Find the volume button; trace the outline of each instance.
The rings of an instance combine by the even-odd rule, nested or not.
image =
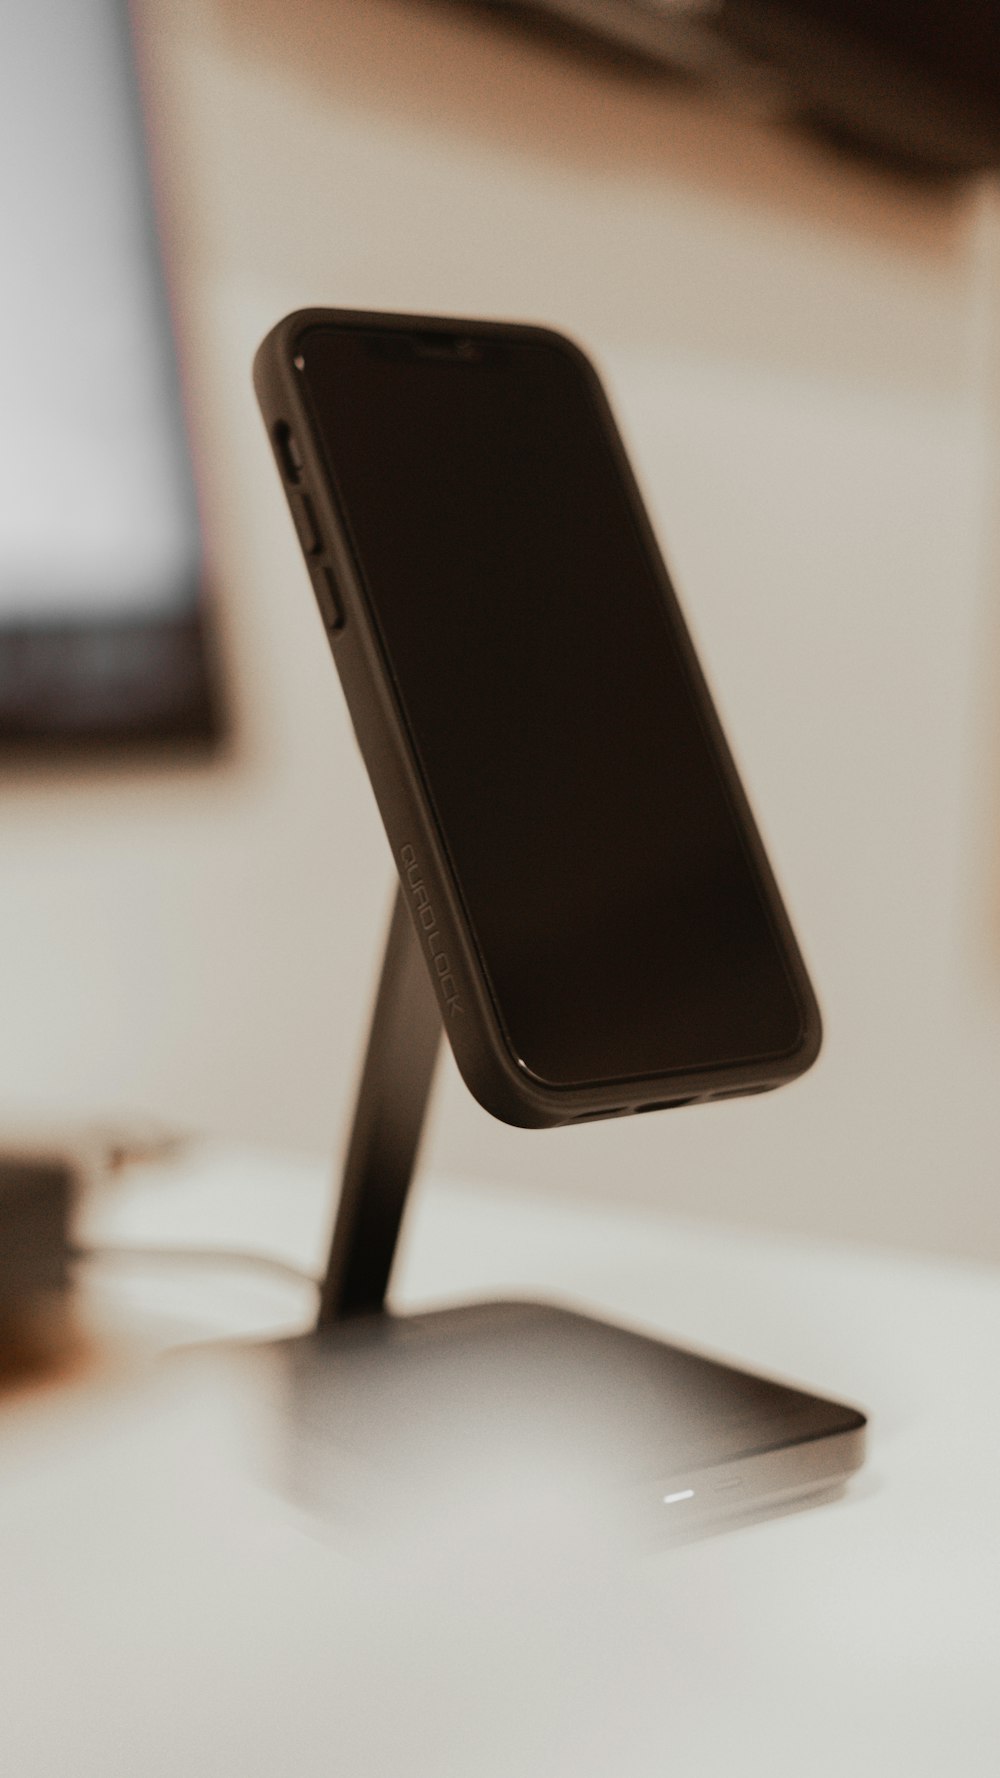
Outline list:
[[[332,633],[343,629],[345,620],[336,580],[331,570],[322,564],[310,564],[312,583],[325,627]]]
[[[290,491],[288,498],[293,519],[302,549],[308,557],[321,553],[322,545],[314,510],[307,496]]]

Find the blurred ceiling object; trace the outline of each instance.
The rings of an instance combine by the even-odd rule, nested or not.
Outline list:
[[[547,25],[669,73],[699,82],[754,115],[798,126],[852,154],[874,158],[912,176],[948,178],[1000,165],[1000,4],[995,0],[476,0],[482,8],[535,25]]]

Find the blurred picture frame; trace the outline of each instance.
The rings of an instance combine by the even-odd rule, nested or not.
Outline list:
[[[114,756],[121,750],[214,750],[225,732],[221,680],[205,582],[204,554],[153,197],[130,18],[124,0],[34,0],[31,7],[12,9],[0,26],[0,214],[4,219],[0,306],[0,756]]]

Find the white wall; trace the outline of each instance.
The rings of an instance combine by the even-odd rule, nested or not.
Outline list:
[[[149,0],[144,17],[148,84],[206,518],[239,729],[229,760],[215,771],[7,776],[0,783],[0,1081],[6,1103],[88,1111],[138,1107],[187,1124],[309,1147],[332,1147],[343,1125],[390,886],[390,865],[252,401],[248,367],[259,336],[287,308],[323,302],[539,319],[574,332],[603,367],[822,997],[828,1036],[821,1062],[802,1084],[764,1099],[546,1134],[507,1131],[472,1105],[449,1063],[442,1076],[431,1148],[440,1167],[566,1191],[623,1194],[753,1222],[1000,1255],[1000,727],[992,431],[998,388],[993,307],[1000,235],[990,193],[953,199],[901,187],[660,87],[602,71],[430,0]]]

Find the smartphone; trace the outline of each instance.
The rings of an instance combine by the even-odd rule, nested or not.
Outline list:
[[[453,1052],[469,1089],[494,1116],[523,1127],[553,1125],[768,1090],[805,1071],[818,1053],[821,1029],[816,1000],[602,387],[589,361],[569,339],[539,326],[311,309],[287,316],[265,339],[255,361],[255,385],[349,709]]]

